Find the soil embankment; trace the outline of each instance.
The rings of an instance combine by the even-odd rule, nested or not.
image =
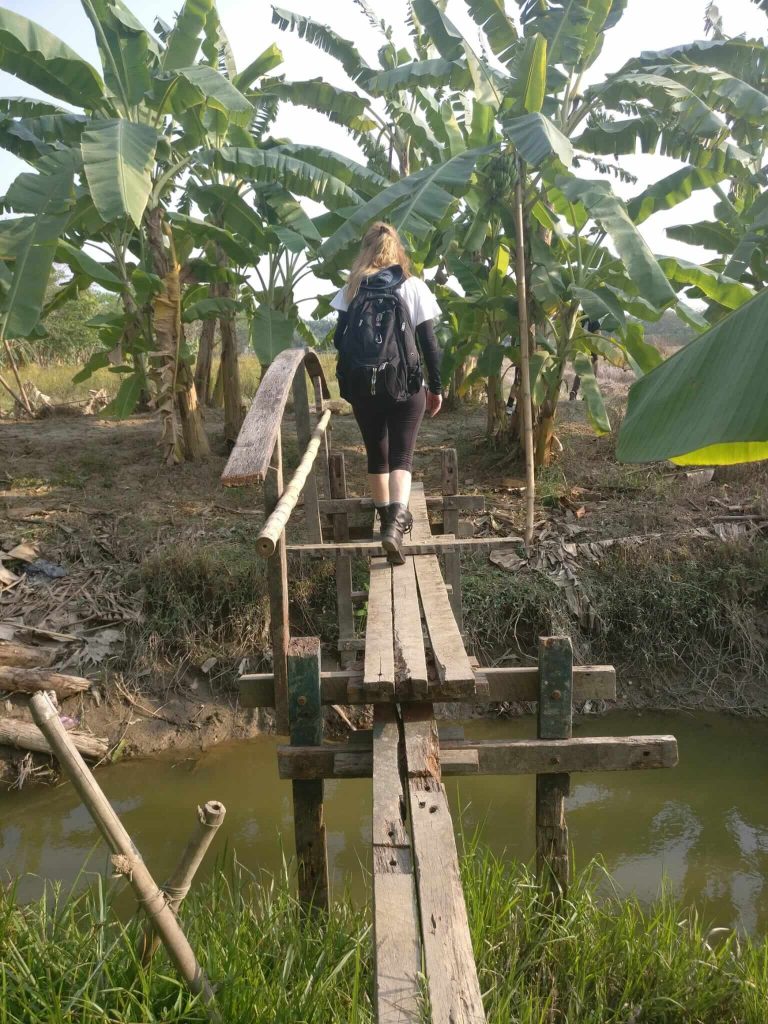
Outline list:
[[[63,701],[63,713],[84,729],[107,738],[115,756],[202,745],[254,734],[270,725],[270,715],[239,710],[235,680],[241,670],[262,671],[269,663],[263,568],[252,543],[261,517],[261,496],[254,490],[223,491],[218,480],[225,461],[218,413],[210,411],[207,423],[214,453],[206,463],[166,470],[155,450],[156,423],[148,416],[117,424],[79,415],[0,424],[0,544],[8,577],[0,594],[0,640],[51,647],[56,670],[91,679],[91,688]],[[480,556],[465,562],[466,632],[482,662],[526,663],[541,633],[569,631],[579,660],[617,664],[620,702],[637,707],[707,707],[754,715],[768,711],[766,660],[768,656],[768,470],[755,466],[713,476],[687,473],[670,466],[625,468],[614,463],[612,438],[594,438],[584,420],[582,403],[562,403],[562,455],[540,478],[537,523],[539,553],[531,564],[514,554],[502,566]],[[521,477],[502,452],[489,449],[482,436],[484,409],[470,408],[425,422],[417,470],[429,491],[439,492],[440,448],[458,448],[461,492],[486,494],[487,512],[474,517],[475,533],[522,532]],[[333,585],[331,565],[292,566],[293,630],[334,640]],[[364,493],[364,465],[353,419],[342,415],[334,420],[333,445],[346,453],[349,491]],[[18,752],[5,752],[6,779],[21,781],[39,767]],[[38,573],[8,555],[23,542],[44,565]],[[6,699],[3,715],[25,717],[21,699]],[[297,458],[289,439],[285,459]]]

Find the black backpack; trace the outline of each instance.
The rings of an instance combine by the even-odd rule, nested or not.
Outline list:
[[[398,291],[405,278],[399,265],[383,270],[369,278],[364,279],[348,310],[348,323],[340,343],[336,372],[342,398],[352,402],[376,395],[386,395],[397,402],[404,401],[422,388],[422,373],[411,317]]]

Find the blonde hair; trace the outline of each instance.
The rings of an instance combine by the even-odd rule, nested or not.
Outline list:
[[[391,225],[382,221],[377,221],[369,228],[363,238],[360,251],[351,269],[345,292],[346,302],[351,302],[356,295],[363,280],[382,269],[396,264],[400,266],[406,279],[411,276],[411,264],[397,230]]]

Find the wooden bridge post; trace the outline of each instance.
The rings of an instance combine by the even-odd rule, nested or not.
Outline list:
[[[327,910],[329,895],[326,838],[323,798],[324,782],[320,779],[309,781],[292,781],[299,899],[303,907],[315,911]],[[321,697],[320,639],[314,638],[291,638],[288,649],[288,709],[290,728],[290,741],[293,746],[318,746],[322,743],[323,721]]]
[[[294,377],[292,387],[297,438],[299,443],[299,453],[307,449],[312,433],[306,376],[301,370]],[[322,543],[322,533],[318,499],[317,476],[313,465],[303,486],[305,519],[307,536],[310,543]]]
[[[354,639],[354,613],[352,597],[352,558],[348,555],[338,555],[336,561],[336,584],[339,637],[340,641]],[[344,453],[333,453],[330,457],[329,464],[331,497],[346,499],[347,495]],[[348,514],[345,512],[333,514],[333,530],[334,542],[342,542],[349,539]],[[340,663],[344,666],[354,659],[354,653],[342,651],[340,655]]]
[[[554,891],[565,894],[569,881],[569,858],[568,831],[565,816],[565,800],[570,790],[570,776],[567,772],[536,776],[536,867],[539,883],[549,885]],[[571,641],[567,636],[539,639],[539,670],[538,739],[568,739],[572,736],[573,658]]]
[[[288,732],[287,681],[287,651],[290,638],[286,540],[284,530],[280,536],[274,553],[267,561],[267,582],[270,610],[270,627],[275,685],[275,707],[278,733]],[[283,491],[283,478],[281,432],[279,428],[269,468],[264,481],[264,494],[265,516],[269,516],[276,506]]]
[[[442,453],[442,480],[444,532],[459,537],[459,510],[450,506],[450,497],[459,494],[457,453],[455,449],[445,449]],[[446,582],[452,586],[450,601],[459,630],[463,633],[463,613],[461,589],[461,556],[459,550],[445,555]]]

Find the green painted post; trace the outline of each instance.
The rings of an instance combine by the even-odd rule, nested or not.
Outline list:
[[[292,781],[299,898],[304,907],[313,911],[327,910],[329,896],[326,839],[323,798],[323,780]],[[288,648],[288,713],[291,746],[316,746],[322,743],[323,717],[321,699],[321,684],[320,639],[314,638],[291,638]]]
[[[547,883],[551,888],[564,894],[569,884],[569,859],[568,832],[565,816],[565,799],[569,794],[571,776],[567,773],[536,775],[536,854],[537,876],[540,884]],[[538,739],[569,739],[572,735],[573,658],[570,637],[552,637],[539,639],[539,674]]]

